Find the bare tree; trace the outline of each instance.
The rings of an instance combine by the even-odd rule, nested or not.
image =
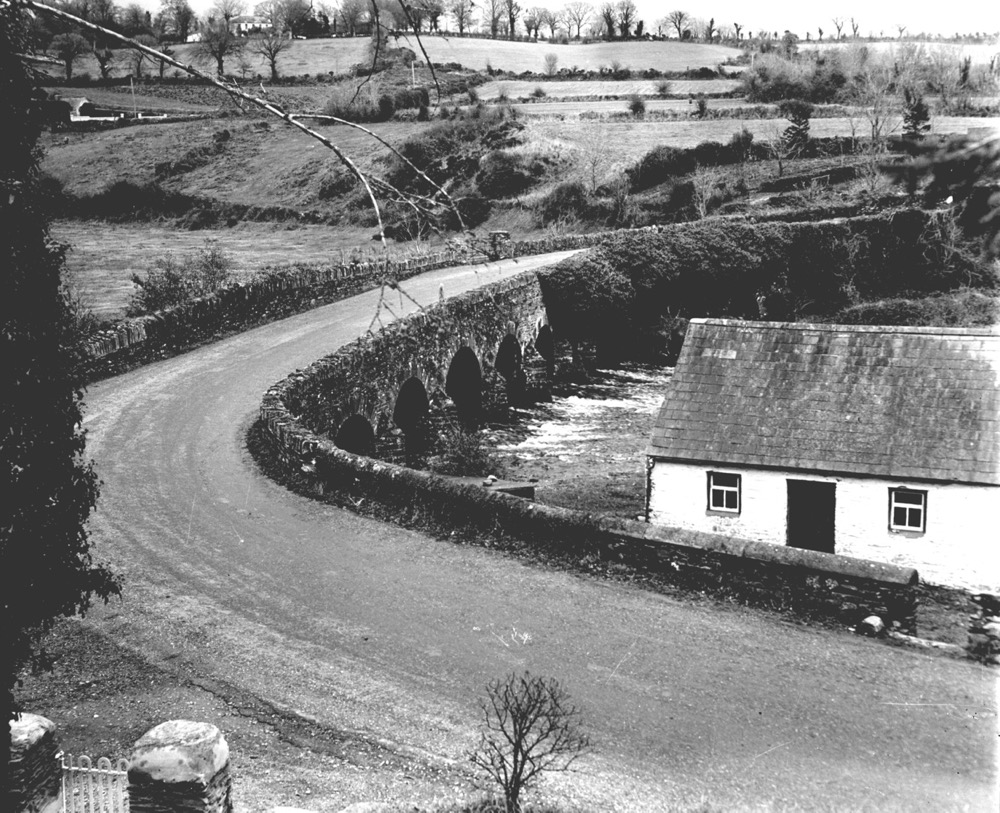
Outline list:
[[[567,3],[562,12],[567,23],[567,28],[571,30],[575,26],[576,30],[575,39],[580,39],[582,27],[588,22],[593,13],[593,8],[589,3],[577,0]]]
[[[898,39],[902,39],[907,29],[907,25],[897,23],[896,26],[898,33]]]
[[[833,24],[836,29],[837,33],[837,39],[838,41],[842,39],[842,33],[844,25],[844,19],[840,17],[833,17],[832,20]]]
[[[101,79],[108,79],[114,67],[117,57],[114,51],[109,48],[94,48],[94,55],[96,61],[97,61]]]
[[[143,65],[148,62],[152,63],[152,59],[142,52],[133,50],[127,52],[126,61],[136,79],[140,79],[143,75]],[[152,47],[157,45],[157,39],[149,34],[141,34],[133,38],[137,42]]]
[[[50,48],[57,58],[64,63],[65,77],[68,82],[72,77],[73,67],[76,62],[91,51],[91,44],[87,39],[78,33],[72,33],[60,34],[53,38]]]
[[[689,20],[689,14],[681,10],[672,10],[667,16],[667,20],[674,28],[677,34],[678,39],[682,39]]]
[[[612,142],[613,134],[608,126],[595,122],[593,126],[589,126],[583,129],[579,138],[578,144],[581,160],[581,166],[584,168],[591,193],[595,195],[603,180],[606,172],[611,168],[613,161],[613,152],[607,148]]]
[[[850,18],[850,23],[852,31],[852,38],[856,40],[859,36],[860,23],[853,17]]]
[[[243,0],[216,0],[211,7],[213,15],[223,20],[228,26],[234,17],[240,16],[244,11],[246,7]]]
[[[467,28],[471,27],[474,5],[472,0],[450,0],[448,6],[448,10],[455,21],[459,35],[464,34]]]
[[[164,28],[167,34],[172,34],[182,42],[186,40],[196,21],[196,16],[194,11],[187,0],[162,0],[161,13]]]
[[[560,18],[558,14],[544,7],[539,15],[539,24],[544,27],[548,28],[550,39],[555,39],[560,22]]]
[[[368,11],[368,5],[367,0],[342,0],[339,9],[339,17],[343,24],[344,30],[352,36],[356,34],[359,25],[363,22]]]
[[[818,39],[821,43],[824,35],[824,31],[822,27],[818,27],[817,29],[818,35]]]
[[[221,77],[225,75],[224,61],[228,58],[238,56],[244,50],[244,41],[232,32],[224,21],[218,21],[212,25],[204,26],[201,39],[195,46],[193,52],[200,58],[206,61],[215,61],[217,69],[217,75]]]
[[[733,29],[735,32],[735,39],[739,42],[742,38],[742,32],[744,25],[737,23],[733,23]]]
[[[617,17],[616,21],[622,39],[628,39],[631,34],[631,30],[636,21],[638,14],[638,10],[634,0],[619,0],[615,5],[615,9]]]
[[[292,40],[284,36],[282,32],[273,28],[251,38],[250,51],[265,59],[269,65],[272,82],[277,82],[279,78],[279,73],[277,65],[280,54],[291,47]]]
[[[487,698],[481,704],[484,720],[478,747],[469,754],[470,761],[485,772],[490,780],[499,785],[504,793],[507,813],[520,813],[520,795],[545,771],[565,771],[590,748],[589,736],[580,732],[580,713],[556,679],[533,676],[526,671],[522,675],[511,674],[504,680],[493,680],[487,686]]]

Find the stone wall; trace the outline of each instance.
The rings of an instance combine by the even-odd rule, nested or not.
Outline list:
[[[405,375],[440,384],[444,361],[460,344],[475,345],[488,365],[491,352],[509,331],[525,344],[544,319],[538,275],[530,272],[462,296],[396,324],[372,337],[365,337],[268,389],[259,414],[289,476],[308,478],[317,491],[332,489],[345,497],[364,498],[400,520],[450,526],[475,534],[514,539],[579,562],[614,562],[652,575],[660,581],[735,597],[750,604],[779,608],[853,624],[874,613],[904,632],[915,631],[917,573],[914,569],[695,532],[661,527],[543,505],[345,452],[328,439],[340,422],[353,413],[365,415],[374,427],[385,427],[392,414],[391,397]]]

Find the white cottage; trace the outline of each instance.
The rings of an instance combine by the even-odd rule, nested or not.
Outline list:
[[[990,591],[1000,590],[1000,328],[874,327],[693,319],[647,449],[647,520],[653,523],[914,566],[924,580]]]

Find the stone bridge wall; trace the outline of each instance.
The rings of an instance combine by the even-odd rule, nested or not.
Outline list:
[[[752,604],[785,609],[854,624],[873,612],[906,632],[915,631],[917,573],[914,569],[665,528],[539,504],[343,451],[329,439],[351,415],[365,416],[377,433],[392,420],[393,402],[403,382],[415,377],[428,389],[442,386],[450,359],[463,346],[472,348],[488,372],[504,337],[514,335],[520,347],[529,347],[545,324],[538,274],[530,272],[462,296],[361,339],[271,387],[264,397],[259,414],[288,480],[307,490],[331,489],[342,499],[364,500],[399,520],[446,525],[503,542],[514,538],[530,546],[568,558],[585,567],[601,562],[615,563],[650,574],[659,581],[730,595]]]
[[[531,348],[547,320],[537,275],[528,273],[454,298],[389,326],[375,334],[360,339],[294,375],[269,390],[264,402],[289,410],[314,431],[333,437],[346,419],[354,414],[366,418],[377,436],[391,426],[395,401],[404,383],[411,378],[421,382],[427,395],[445,388],[449,366],[460,349],[467,346],[474,353],[486,381],[495,374],[494,365],[500,345],[508,335],[514,337],[522,353]]]

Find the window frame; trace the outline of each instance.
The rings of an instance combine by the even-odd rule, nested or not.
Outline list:
[[[708,470],[707,475],[707,513],[728,516],[740,516],[742,511],[742,475],[738,473],[712,470]],[[725,494],[736,493],[736,508],[725,507],[726,499],[723,495],[723,507],[713,505],[713,497],[715,493]],[[735,486],[716,483],[714,478],[719,475],[736,478]]]
[[[927,524],[928,494],[927,490],[904,487],[889,487],[888,522],[890,532],[917,535],[926,533]],[[894,515],[897,508],[905,509],[907,517],[907,524],[903,525],[896,524]],[[902,501],[897,503],[896,498],[899,494],[914,495],[920,498],[919,506],[915,503]],[[920,513],[920,524],[919,528],[909,523],[910,513],[910,512],[917,509]]]

